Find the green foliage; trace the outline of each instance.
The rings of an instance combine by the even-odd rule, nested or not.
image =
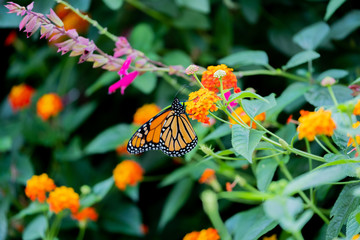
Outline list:
[[[360,130],[351,126],[360,118],[352,112],[359,99],[359,42],[360,12],[355,1],[333,0],[328,1],[192,0],[105,0],[101,1],[81,0],[69,0],[69,11],[79,9],[93,25],[87,30],[78,32],[84,42],[73,45],[68,42],[69,52],[62,55],[56,53],[57,45],[38,38],[52,25],[48,22],[27,38],[26,34],[17,30],[23,16],[5,13],[9,10],[0,5],[0,23],[5,60],[2,67],[0,118],[0,239],[181,239],[189,232],[215,227],[222,240],[255,240],[276,234],[277,239],[350,239],[360,231],[359,148],[348,143],[350,137],[359,137]],[[241,92],[235,93],[235,89],[219,89],[217,110],[208,115],[211,119],[210,126],[190,120],[198,138],[198,145],[185,156],[170,158],[158,151],[150,151],[137,155],[129,155],[121,150],[139,127],[133,120],[135,111],[145,104],[154,103],[161,108],[169,106],[175,97],[179,98],[187,110],[187,102],[200,100],[188,98],[188,94],[199,90],[203,71],[217,64],[224,64],[232,68]],[[31,176],[47,173],[57,186],[71,187],[79,196],[81,209],[93,206],[99,215],[98,221],[79,222],[72,218],[69,209],[55,215],[48,204],[30,200],[24,190]],[[315,111],[321,107],[330,112],[336,127],[331,134],[316,134],[316,140],[299,139],[298,118],[307,114],[299,110]],[[113,175],[114,167],[125,160],[133,160],[140,164],[144,172],[142,182],[128,183],[125,190],[118,190]],[[37,114],[37,102],[45,93],[57,93],[61,98],[64,109],[44,122]],[[12,109],[10,95],[11,88],[22,83],[32,86],[35,90],[29,105],[20,110]],[[118,73],[124,59],[131,57],[132,61],[126,72],[138,71],[138,75],[122,95],[119,89],[109,96],[109,86],[124,79]],[[33,12],[44,14],[36,23],[40,23],[55,5],[55,1],[35,0]],[[329,126],[322,118],[308,123],[306,130],[313,131]],[[216,174],[202,185],[198,181],[206,169],[213,169]],[[238,124],[229,124],[231,113],[239,106],[244,110],[237,115]],[[184,71],[191,63],[200,66],[195,75],[187,75]],[[327,77],[335,78],[335,85],[323,86],[322,80]],[[28,21],[23,28],[30,35],[35,22]],[[152,134],[153,125],[148,124],[139,134]],[[130,179],[136,175],[128,169],[119,176]],[[181,139],[174,132],[182,127],[175,124],[170,126],[174,138]],[[126,46],[126,42],[114,44],[120,35],[127,39],[131,47]],[[156,113],[142,112],[143,118],[151,119]],[[142,230],[143,224],[149,227],[148,234]],[[253,120],[261,114],[266,120]],[[78,18],[72,28],[81,25]],[[9,41],[12,33],[17,33],[13,41]],[[227,100],[223,98],[225,92],[231,94]],[[85,63],[77,64],[80,55]],[[21,6],[31,2],[18,1]],[[322,227],[315,232],[313,226]]]

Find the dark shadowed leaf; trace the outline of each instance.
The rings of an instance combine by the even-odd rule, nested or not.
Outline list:
[[[89,154],[102,153],[117,149],[116,148],[116,147],[124,143],[125,141],[130,139],[132,132],[131,127],[127,124],[119,124],[117,125],[109,128],[101,133],[87,145],[85,149],[85,153]]]
[[[326,13],[324,19],[326,21],[330,19],[330,18],[333,14],[346,0],[330,0],[328,4],[326,9]]]
[[[225,64],[229,66],[245,66],[254,65],[267,66],[268,64],[268,57],[265,51],[242,51],[241,52],[235,53],[228,56],[219,60],[218,62],[221,63]]]
[[[43,238],[45,237],[45,233],[48,226],[48,222],[45,216],[43,215],[39,215],[30,222],[25,228],[23,234],[23,239],[25,240],[29,240]]]
[[[303,29],[299,32],[293,37],[293,41],[296,43],[305,50],[314,50],[318,47],[328,34],[330,30],[329,26],[325,23],[324,22],[320,22],[311,25]]]
[[[308,50],[306,51],[305,51],[298,53],[292,57],[291,58],[283,68],[286,70],[290,68],[292,68],[308,62],[318,58],[321,56],[317,52],[309,50]]]
[[[331,25],[330,37],[333,39],[337,40],[341,40],[345,38],[351,33],[357,29],[360,25],[360,10],[352,10],[342,18],[338,20]]]
[[[189,178],[184,178],[174,185],[173,189],[172,189],[167,198],[161,214],[158,229],[163,229],[166,224],[173,218],[174,218],[180,209],[185,203],[189,197],[191,193],[193,186],[193,181]]]

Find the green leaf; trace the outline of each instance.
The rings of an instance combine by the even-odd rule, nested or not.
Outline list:
[[[255,93],[247,91],[242,91],[239,93],[235,93],[230,96],[228,102],[231,102],[235,100],[247,98],[252,98],[259,99],[267,103],[269,103],[270,102],[261,96]]]
[[[27,207],[23,209],[18,213],[14,216],[12,217],[15,219],[21,219],[27,216],[32,215],[43,212],[49,209],[49,206],[45,203],[43,203],[43,204],[37,201],[33,201],[35,202],[31,202]]]
[[[141,23],[137,25],[133,28],[133,29],[130,36],[129,41],[132,47],[132,48],[145,52],[151,52],[152,50],[153,43],[155,39],[155,35],[153,30],[151,26],[149,24],[145,23]]]
[[[85,149],[85,153],[88,154],[103,153],[116,149],[116,147],[122,144],[131,137],[132,131],[128,124],[119,124],[105,130],[97,136],[89,143]]]
[[[278,165],[277,161],[276,160],[272,158],[267,158],[269,159],[264,159],[260,161],[257,165],[255,173],[257,181],[257,186],[259,190],[265,192],[267,189],[272,180]]]
[[[185,178],[183,179],[177,183],[175,185],[169,194],[167,198],[161,214],[158,229],[163,229],[166,224],[177,214],[181,207],[185,204],[191,193],[191,191],[193,187],[193,181],[189,178]]]
[[[84,197],[81,198],[81,206],[91,206],[96,203],[102,200],[108,193],[111,189],[114,184],[114,180],[112,176],[94,185],[92,189],[92,192]]]
[[[360,83],[360,77],[358,78],[348,85],[352,85]]]
[[[304,207],[301,198],[295,198],[278,196],[268,200],[264,202],[264,207],[265,213],[274,220],[279,221],[279,223],[284,230],[291,232],[296,232],[300,231],[303,226],[306,222],[310,220],[312,214],[311,210],[310,210],[302,215],[296,220],[297,215],[302,211]]]
[[[275,99],[275,95],[273,92],[271,95],[267,96],[263,99],[267,100],[265,101],[261,99],[249,100],[246,99],[242,100],[244,110],[251,116],[254,118],[256,116],[274,107],[277,103]]]
[[[232,130],[232,145],[237,153],[241,155],[247,159],[251,164],[252,162],[252,156],[255,149],[257,145],[260,141],[265,132],[252,129],[244,128],[242,126],[238,125],[233,125]]]
[[[358,206],[355,210],[351,212],[348,218],[346,226],[346,236],[350,237],[348,238],[351,239],[356,233],[357,235],[360,231],[360,225],[358,221],[360,213],[360,206]]]
[[[334,104],[334,103],[329,92],[327,88],[318,86],[314,86],[314,87],[309,90],[309,91],[305,93],[305,98],[308,102],[316,107],[331,106],[335,105]],[[341,85],[335,85],[331,87],[336,98],[338,103],[342,103],[352,99],[353,98],[352,94],[351,96],[352,90],[345,86]]]
[[[5,240],[7,236],[8,222],[6,214],[8,210],[3,208],[0,208],[0,240]]]
[[[296,43],[305,50],[314,50],[318,47],[328,34],[330,30],[329,26],[325,23],[323,22],[319,22],[314,24],[313,24],[303,29],[299,32],[293,37],[293,41]]]
[[[180,65],[186,68],[187,67],[191,64],[192,64],[192,61],[190,57],[184,52],[180,50],[173,50],[175,51],[171,51],[165,54],[163,58],[163,62],[168,65]]]
[[[29,240],[43,238],[45,237],[45,233],[48,227],[48,223],[46,217],[43,215],[39,215],[28,224],[25,228],[23,234],[23,239],[25,240]]]
[[[206,30],[210,28],[210,24],[209,20],[206,16],[206,15],[199,12],[188,9],[184,9],[179,17],[175,18],[174,23],[175,26],[182,29],[197,29]]]
[[[68,0],[67,2],[72,6],[75,8],[77,8],[81,11],[86,12],[89,10],[91,4],[91,0]]]
[[[130,185],[126,186],[126,188],[124,192],[124,194],[134,201],[135,202],[137,202],[139,199],[139,184],[134,185],[136,186],[132,186]]]
[[[102,214],[102,219],[101,224],[104,229],[109,232],[116,233],[120,233],[129,235],[134,236],[142,236],[143,234],[141,231],[142,218],[141,213],[138,207],[132,203],[122,200],[124,201],[117,201],[116,204],[112,204],[103,209]]]
[[[133,81],[132,86],[136,87],[137,89],[146,94],[148,94],[152,92],[155,89],[157,80],[156,74],[151,72],[147,72],[140,76],[139,76]]]
[[[287,106],[291,105],[302,97],[305,93],[310,87],[310,85],[305,83],[293,83],[288,86],[276,100],[276,106],[269,110],[268,110],[266,118],[269,122],[270,121],[276,122],[278,116]]]
[[[264,66],[268,66],[268,57],[265,51],[241,51],[236,53],[235,53],[228,56],[219,60],[218,62],[221,63],[225,64],[229,66],[235,66],[237,67],[242,66],[257,65]]]
[[[323,168],[306,173],[297,177],[289,183],[286,187],[284,191],[284,195],[285,194],[291,195],[301,190],[309,189],[309,188],[337,182],[346,177],[346,174],[345,174],[343,169],[339,166],[330,166],[332,167]]]
[[[72,139],[69,144],[65,145],[63,148],[59,148],[55,149],[54,156],[55,154],[55,159],[58,161],[67,162],[72,161],[76,161],[80,159],[83,155],[83,152],[81,148],[81,139],[78,137],[76,137]]]
[[[10,136],[4,136],[0,137],[0,152],[5,152],[10,150],[12,145],[12,140]]]
[[[108,71],[104,73],[91,85],[91,86],[86,89],[85,94],[86,96],[90,96],[91,95],[96,91],[105,86],[109,86],[116,81],[120,79],[119,74],[118,76],[117,72],[112,72]],[[107,88],[106,91],[107,93]]]
[[[360,10],[352,10],[343,17],[335,22],[331,25],[330,37],[333,39],[337,40],[341,40],[345,38],[351,33],[357,29],[360,25]]]
[[[295,67],[313,60],[318,58],[321,56],[317,52],[309,50],[307,50],[296,54],[292,57],[291,58],[283,68],[285,70]]]
[[[329,19],[333,14],[346,0],[330,0],[328,4],[326,9],[326,13],[324,19],[325,21],[329,20]]]
[[[91,102],[89,103],[77,108],[73,108],[68,110],[63,114],[62,123],[63,127],[67,132],[71,132],[75,130],[77,128],[94,112],[97,106],[96,102]]]
[[[266,216],[262,206],[258,206],[249,210],[240,212],[234,215],[228,219],[225,223],[229,231],[233,236],[233,240],[254,240],[259,239],[265,234],[274,228],[277,224],[277,222],[270,218]]]
[[[204,13],[209,13],[210,11],[210,4],[209,0],[199,0],[195,1],[191,0],[176,0],[177,5],[179,6],[186,7],[193,10]]]
[[[349,73],[348,71],[341,69],[330,69],[326,71],[325,71],[315,78],[319,82],[323,79],[328,76],[332,77],[336,79],[340,79],[346,77]]]
[[[192,163],[190,163],[184,166],[173,171],[162,180],[159,185],[160,187],[164,187],[169,185],[174,184],[182,179],[187,178],[190,174],[194,179],[198,179],[204,171],[207,168],[216,169],[216,166],[217,167],[215,163],[211,161],[204,161],[200,164]]]
[[[34,170],[31,162],[29,156],[25,155],[17,155],[16,153],[16,157],[13,161],[14,165],[15,163],[15,168],[17,172],[16,182],[26,185],[27,180],[31,178],[34,174]]]
[[[250,1],[246,0],[240,0],[241,9],[240,7],[240,9],[245,18],[249,23],[254,24],[257,22],[261,12],[261,1],[259,0],[254,0]]]
[[[120,8],[123,4],[124,1],[122,0],[103,0],[103,1],[107,7],[108,7],[112,10],[116,10],[120,9]]]
[[[209,134],[202,140],[204,143],[211,140],[216,139],[220,139],[220,138],[230,134],[231,133],[231,129],[228,124],[223,124],[215,128],[215,130]]]
[[[354,196],[353,192],[358,185],[356,184],[349,184],[344,187],[336,201],[330,213],[330,217],[332,217],[328,226],[326,236],[326,240],[331,240],[337,237],[340,232],[342,227],[345,223],[351,213],[357,208],[360,203],[360,198],[355,196]]]

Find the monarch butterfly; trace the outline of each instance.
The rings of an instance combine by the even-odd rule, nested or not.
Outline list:
[[[184,107],[176,97],[171,106],[162,111],[140,127],[134,134],[129,141],[127,147],[128,152],[132,154],[138,154],[150,150],[160,150],[167,155],[172,157],[184,155],[193,149],[196,145],[198,140],[197,136],[186,115]]]

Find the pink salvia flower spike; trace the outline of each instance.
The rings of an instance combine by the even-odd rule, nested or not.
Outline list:
[[[121,94],[123,95],[125,90],[134,80],[138,75],[139,73],[140,72],[136,71],[129,73],[127,71],[131,63],[131,59],[132,58],[128,57],[123,64],[118,73],[120,77],[120,80],[113,84],[109,87],[108,92],[109,94],[114,93],[119,87],[121,90]]]

